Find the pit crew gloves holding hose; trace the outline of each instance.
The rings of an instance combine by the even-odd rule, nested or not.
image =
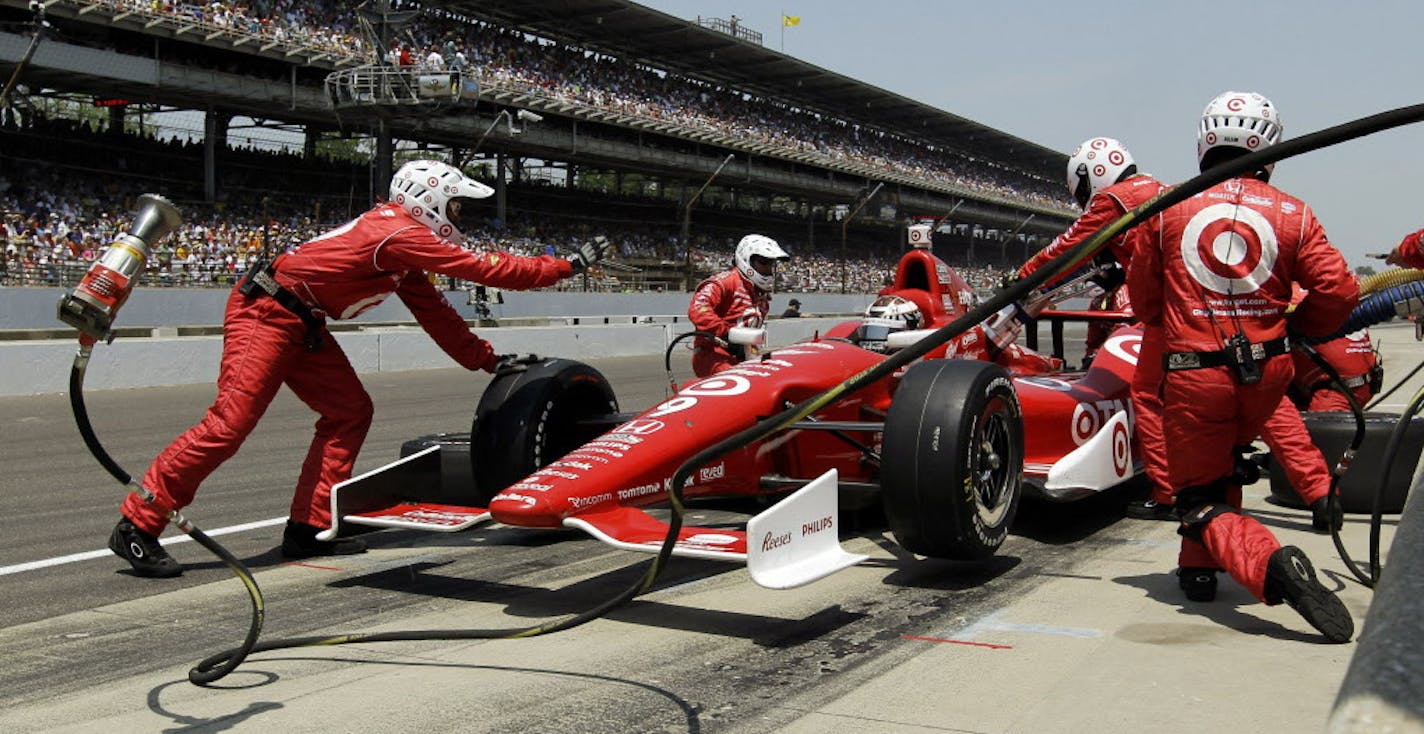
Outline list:
[[[1358,298],[1358,288],[1340,253],[1331,246],[1311,210],[1302,202],[1269,185],[1270,165],[1254,173],[1227,180],[1145,221],[1128,280],[1138,317],[1163,329],[1165,355],[1161,391],[1169,477],[1182,525],[1178,583],[1191,600],[1206,601],[1215,597],[1217,569],[1223,569],[1265,604],[1288,603],[1331,642],[1347,642],[1355,630],[1348,611],[1336,596],[1320,584],[1308,559],[1297,547],[1283,547],[1263,524],[1239,513],[1241,479],[1236,474],[1236,446],[1250,444],[1279,403],[1294,372],[1288,352],[1286,313],[1293,281],[1309,291],[1291,318],[1294,329],[1312,335],[1330,333],[1346,319]],[[1227,92],[1208,103],[1198,130],[1198,157],[1202,172],[1275,143],[1281,136],[1281,122],[1272,103],[1258,94]]]
[[[281,551],[289,558],[363,552],[364,544],[357,540],[320,541],[315,534],[330,526],[329,492],[333,485],[348,478],[372,419],[373,405],[340,345],[325,332],[324,319],[352,319],[395,293],[442,349],[463,367],[494,372],[499,362],[489,343],[470,332],[464,320],[432,285],[427,271],[510,289],[548,286],[601,258],[608,243],[586,243],[569,259],[474,252],[460,247],[473,200],[489,196],[493,191],[440,161],[414,161],[400,167],[390,185],[391,202],[377,205],[353,221],[288,250],[267,267],[258,264],[231,293],[226,308],[217,397],[202,421],[179,437],[155,458],[141,482],[156,495],[155,507],[130,494],[109,545],[142,576],[176,576],[183,570],[155,540],[166,524],[165,513],[189,505],[203,479],[236,452],[284,383],[320,417],[293,496]],[[265,277],[272,281],[255,287],[248,282]]]

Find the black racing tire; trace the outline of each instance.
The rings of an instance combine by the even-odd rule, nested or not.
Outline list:
[[[1004,541],[1017,511],[1022,488],[1023,422],[1021,406],[1008,371],[997,365],[983,361],[933,360],[911,366],[896,389],[885,422],[881,468],[882,499],[887,522],[899,545],[916,554],[942,559],[977,560],[992,556]]]
[[[1383,469],[1390,461],[1390,480],[1381,503],[1383,514],[1398,514],[1402,511],[1413,481],[1416,465],[1424,447],[1424,418],[1415,417],[1406,431],[1398,453],[1392,457],[1384,455],[1390,436],[1399,422],[1399,413],[1365,413],[1365,438],[1348,471],[1339,480],[1340,505],[1345,513],[1366,514],[1372,512],[1374,498]],[[1301,414],[1313,442],[1322,451],[1327,465],[1332,469],[1353,438],[1356,427],[1353,413],[1306,411]],[[1270,463],[1270,502],[1279,505],[1300,508],[1304,505],[1279,463],[1273,459]]]
[[[553,358],[527,365],[525,370],[496,376],[481,397],[471,429],[471,461],[477,498],[484,503],[511,484],[554,461],[604,432],[606,426],[587,421],[619,412],[617,400],[606,378],[597,369],[577,361]]]
[[[418,437],[404,442],[400,448],[399,457],[404,458],[434,446],[439,448],[439,466],[438,489],[435,494],[422,494],[421,500],[456,505],[480,504],[474,496],[475,490],[469,433],[438,433]]]

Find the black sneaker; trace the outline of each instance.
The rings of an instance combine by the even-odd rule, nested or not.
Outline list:
[[[1125,514],[1128,518],[1147,520],[1162,520],[1173,521],[1177,520],[1174,510],[1174,505],[1160,503],[1150,498],[1131,502],[1127,505]]]
[[[1330,497],[1326,496],[1319,499],[1312,503],[1310,507],[1312,515],[1312,527],[1316,532],[1328,533],[1334,530],[1339,531],[1343,526],[1343,509],[1338,498],[1334,505],[1332,514],[1329,504]]]
[[[1196,602],[1210,602],[1215,600],[1217,593],[1217,569],[1197,567],[1184,567],[1177,570],[1180,588],[1185,594],[1188,600]]]
[[[109,546],[112,552],[130,563],[136,575],[144,577],[161,578],[175,577],[183,573],[183,568],[159,543],[156,537],[138,528],[125,517],[121,518],[110,535]]]
[[[1284,546],[1273,553],[1268,562],[1265,584],[1265,595],[1268,603],[1286,602],[1332,643],[1347,643],[1353,635],[1354,625],[1349,611],[1336,595],[1319,583],[1310,560],[1300,549],[1293,546]]]
[[[301,559],[324,556],[360,554],[366,552],[366,545],[362,540],[351,538],[341,538],[330,541],[318,540],[315,536],[324,530],[310,525],[289,520],[284,531],[280,554],[289,559]]]

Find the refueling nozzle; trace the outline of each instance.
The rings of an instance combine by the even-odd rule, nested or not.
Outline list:
[[[176,207],[164,197],[154,194],[143,194],[139,199],[140,208],[128,231],[117,238],[90,268],[80,283],[58,302],[58,319],[79,329],[81,334],[95,340],[111,341],[114,318],[140,279],[151,247],[181,225],[181,216]]]

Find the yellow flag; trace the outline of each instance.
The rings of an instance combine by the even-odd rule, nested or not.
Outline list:
[[[788,27],[796,26],[800,24],[801,20],[800,16],[783,15],[783,26]]]

